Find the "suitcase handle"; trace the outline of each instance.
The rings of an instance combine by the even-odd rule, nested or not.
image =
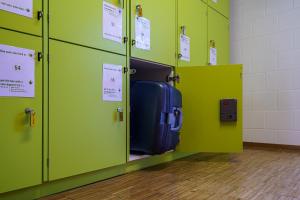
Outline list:
[[[183,118],[182,109],[180,108],[173,108],[173,112],[171,113],[169,113],[168,123],[169,123],[171,127],[171,131],[177,132],[182,128],[183,122]],[[177,122],[179,123],[176,123]]]

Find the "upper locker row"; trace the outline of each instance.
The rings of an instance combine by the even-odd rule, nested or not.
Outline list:
[[[126,15],[127,9],[126,5],[128,0],[110,0],[102,1],[92,0],[88,3],[81,1],[69,1],[51,0],[49,3],[49,37],[55,39],[81,45],[124,55],[126,55],[126,41],[131,42],[131,57],[142,59],[173,66],[176,66],[176,58],[180,51],[180,44],[176,52],[176,38],[178,38],[178,43],[180,43],[179,35],[183,33],[190,38],[190,62],[179,61],[179,66],[190,66],[205,65],[209,64],[210,60],[208,53],[211,47],[216,47],[218,52],[217,64],[229,64],[229,15],[229,0],[208,0],[207,4],[200,0],[178,0],[178,13],[176,16],[176,1],[172,0],[166,0],[162,1],[154,0],[131,0],[130,4],[131,14],[131,29],[130,34],[126,31],[127,25]],[[7,12],[0,12],[0,23],[2,27],[39,36],[42,36],[42,29],[43,5],[42,0],[33,0],[33,9],[22,10],[24,17]],[[149,30],[149,40],[142,47],[138,43],[136,34],[144,34],[147,41],[147,33],[138,32],[137,24],[144,26]],[[118,12],[111,14],[114,19],[103,19],[103,12],[115,11],[103,5],[106,2],[118,8]],[[103,28],[106,22],[112,22],[111,26],[118,34],[111,36],[108,29],[106,37]],[[144,20],[138,24],[136,21],[136,15],[142,16]],[[9,9],[9,5],[2,3],[0,9]],[[110,37],[110,41],[104,38]],[[178,19],[178,26],[175,24]],[[228,37],[228,41],[223,39]]]

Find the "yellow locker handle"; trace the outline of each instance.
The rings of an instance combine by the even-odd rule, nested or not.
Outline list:
[[[29,124],[31,128],[34,128],[36,126],[37,120],[37,116],[36,112],[32,109],[30,108],[26,108],[25,110],[25,114],[29,115]]]
[[[137,5],[136,8],[136,13],[138,17],[143,17],[143,10],[141,5]]]
[[[216,44],[215,40],[210,40],[210,44],[209,44],[211,48],[216,48]]]
[[[120,106],[119,108],[118,106],[117,111],[119,114],[119,121],[122,122],[124,121],[124,113],[122,108]]]

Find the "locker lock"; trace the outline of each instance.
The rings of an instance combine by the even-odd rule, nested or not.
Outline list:
[[[143,17],[143,13],[142,6],[141,5],[137,5],[136,8],[136,13],[138,17]]]
[[[30,108],[26,108],[25,110],[25,114],[29,116],[29,124],[31,128],[34,128],[36,125],[37,120],[36,111],[35,113],[34,109]]]

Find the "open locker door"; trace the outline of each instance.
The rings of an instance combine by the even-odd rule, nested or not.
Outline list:
[[[242,65],[226,65],[228,66],[188,67],[177,68],[176,71],[180,78],[180,82],[177,84],[177,88],[182,92],[183,100],[183,125],[180,138],[180,144],[178,148],[179,152],[211,152],[226,153],[241,152],[243,148],[242,137]],[[237,99],[237,121],[222,122],[220,118],[220,99]]]

